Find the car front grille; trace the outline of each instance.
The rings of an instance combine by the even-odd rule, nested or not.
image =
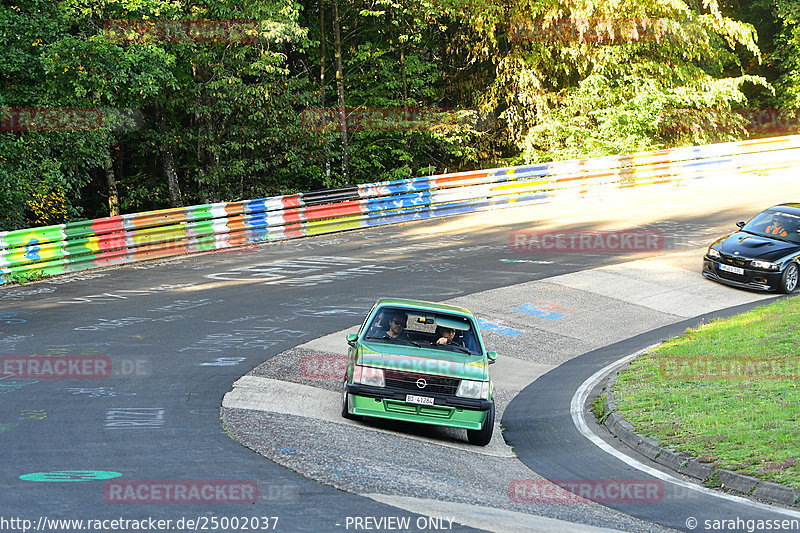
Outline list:
[[[748,259],[722,253],[721,258],[722,262],[733,266],[744,267],[750,263]]]
[[[393,387],[405,390],[419,394],[434,394],[455,395],[459,384],[459,380],[455,378],[450,378],[425,374],[413,373],[391,370],[387,370],[384,374],[385,383],[387,387]],[[420,380],[424,380],[426,385],[421,389],[417,384]]]

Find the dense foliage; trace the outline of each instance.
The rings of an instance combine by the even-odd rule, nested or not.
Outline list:
[[[800,4],[795,0],[327,0],[31,0],[13,0],[0,5],[0,114],[0,231],[173,206],[252,198],[490,166],[626,152],[797,131],[797,120],[754,129],[742,109],[780,109],[789,118],[800,105]]]

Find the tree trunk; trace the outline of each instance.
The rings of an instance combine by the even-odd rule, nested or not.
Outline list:
[[[334,0],[334,38],[338,105],[339,125],[342,141],[342,174],[345,186],[350,186],[348,147],[348,137],[347,133],[345,99],[341,50],[340,23],[338,0]]]
[[[400,44],[401,71],[401,75],[403,88],[403,97],[404,119],[408,121],[408,88],[406,71],[405,50],[405,43],[401,41]]]
[[[197,140],[195,158],[197,166],[197,179],[200,196],[203,203],[210,203],[211,196],[209,192],[207,173],[203,163],[204,159],[203,145],[206,140],[204,136],[204,122],[203,118],[199,112],[195,111],[194,115],[194,119],[197,126]]]
[[[321,112],[321,117],[327,116],[325,90],[326,51],[324,17],[324,1],[320,0],[320,33],[321,53],[320,76],[320,90]],[[330,159],[328,155],[328,151],[326,148],[325,153],[325,167],[326,183],[329,183],[331,168]],[[322,134],[322,139],[325,140],[325,133],[323,129]]]
[[[213,149],[212,152],[212,179],[210,184],[211,188],[211,201],[216,203],[220,201],[219,169],[220,158],[217,149]]]
[[[111,154],[107,152],[104,164],[106,178],[108,186],[108,194],[109,216],[118,216],[120,213],[116,179]]]
[[[161,152],[162,168],[167,181],[170,199],[170,203],[172,207],[182,207],[183,203],[174,161],[173,151],[170,143],[162,141]],[[158,130],[162,138],[166,137],[166,128],[163,116],[158,118]]]
[[[163,148],[162,155],[162,160],[164,173],[167,179],[169,189],[170,201],[172,207],[182,207],[182,198],[174,162],[173,152],[171,147],[167,145]]]

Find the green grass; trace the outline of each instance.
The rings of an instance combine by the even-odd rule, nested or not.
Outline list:
[[[594,415],[598,420],[598,422],[602,424],[607,414],[606,407],[607,393],[603,393],[603,394],[596,397],[594,399],[591,403],[591,407],[593,411]]]
[[[21,273],[7,273],[3,275],[7,283],[14,283],[23,284],[44,279],[50,276],[49,275],[40,270],[32,270],[32,271]]]
[[[614,387],[615,401],[620,412],[640,433],[655,439],[676,450],[685,452],[725,468],[771,481],[800,487],[800,340],[800,298],[788,298],[732,318],[713,321],[668,342],[634,360],[619,376]]]

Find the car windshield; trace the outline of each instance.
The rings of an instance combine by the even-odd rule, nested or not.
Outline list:
[[[464,317],[442,313],[392,307],[384,307],[377,312],[368,327],[366,339],[379,342],[407,344],[422,347],[477,355],[481,354],[472,321]]]
[[[755,217],[744,226],[742,230],[752,234],[783,240],[797,244],[800,244],[800,216],[782,211],[778,210],[766,210]]]

